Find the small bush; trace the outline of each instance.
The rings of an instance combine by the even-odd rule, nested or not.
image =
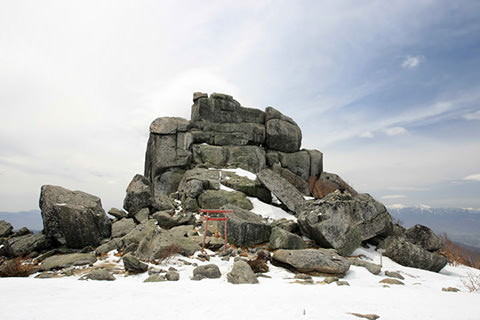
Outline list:
[[[480,291],[480,275],[478,274],[468,273],[466,277],[462,279],[462,281],[466,288],[471,292],[478,291],[476,292]]]
[[[470,249],[466,248],[460,244],[453,242],[445,233],[443,236],[445,242],[445,246],[439,252],[446,257],[451,265],[456,266],[460,264],[468,266],[475,268],[480,269],[480,253],[474,251]]]
[[[33,264],[24,264],[22,258],[14,258],[16,259],[11,259],[4,262],[0,267],[0,277],[27,277],[36,271]]]

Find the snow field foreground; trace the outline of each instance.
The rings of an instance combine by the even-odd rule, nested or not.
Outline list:
[[[117,273],[115,281],[79,281],[77,276],[49,279],[19,278],[0,278],[0,319],[190,319],[360,319],[348,313],[377,314],[382,319],[479,319],[478,306],[480,302],[480,293],[469,293],[461,281],[468,273],[480,274],[480,270],[459,266],[447,266],[439,274],[401,266],[384,257],[382,273],[376,277],[362,267],[352,266],[343,280],[349,281],[350,286],[338,286],[334,284],[321,284],[323,277],[313,277],[315,284],[310,285],[295,283],[294,274],[282,268],[270,265],[269,278],[260,277],[257,285],[234,285],[227,282],[226,275],[232,267],[233,259],[224,262],[217,257],[212,257],[210,263],[179,256],[175,256],[157,267],[165,270],[172,266],[180,272],[180,280],[175,282],[142,283],[148,273],[126,277]],[[194,266],[187,264],[194,262],[200,264],[216,263],[223,274],[219,279],[190,280]],[[391,285],[386,289],[379,281],[385,278],[383,273],[387,270],[400,272],[405,278],[404,285]],[[357,249],[356,254],[379,263],[379,255],[372,249]],[[106,260],[96,262],[99,266],[103,263],[114,263],[121,267],[122,263],[112,252]],[[442,288],[452,286],[459,288],[461,292],[442,292]]]

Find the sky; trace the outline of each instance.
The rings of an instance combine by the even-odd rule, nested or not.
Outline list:
[[[435,207],[480,208],[480,20],[480,1],[259,1],[0,1],[0,212],[37,209],[41,184],[54,184],[100,196],[105,209],[122,206],[126,188],[133,176],[143,171],[149,124],[157,117],[178,116],[190,119],[193,91],[229,93],[244,106],[261,108],[272,106],[296,120],[303,132],[302,147],[323,151],[325,171],[337,173],[360,192],[368,192],[384,204],[427,205]]]

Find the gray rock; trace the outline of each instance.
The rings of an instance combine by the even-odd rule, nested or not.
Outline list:
[[[418,224],[406,230],[405,234],[406,240],[423,248],[429,251],[433,252],[438,250],[442,248],[445,243],[443,239],[437,235],[429,228],[422,225]]]
[[[6,255],[12,257],[26,256],[31,253],[40,251],[48,249],[51,245],[51,241],[42,233],[36,234],[29,234],[21,236],[9,238],[5,244],[4,252],[6,252]]]
[[[166,280],[171,281],[178,281],[180,278],[180,276],[178,272],[174,271],[168,271],[165,275]]]
[[[314,180],[311,189],[312,194],[315,198],[320,199],[333,192],[339,190],[342,192],[347,191],[350,195],[355,196],[357,195],[357,192],[350,186],[341,178],[337,175],[332,173],[322,172],[318,178]]]
[[[260,145],[264,143],[265,139],[265,127],[263,124],[253,123],[214,123],[207,121],[197,121],[191,126],[194,128],[192,132],[194,143],[207,143],[211,145],[242,145],[253,144]]]
[[[227,232],[227,236],[228,242],[237,246],[249,246],[262,243],[269,241],[271,232],[271,226],[267,224],[262,217],[252,212],[231,205],[227,205],[220,208],[227,210],[233,210],[233,213],[228,213]],[[221,234],[224,234],[224,223],[218,223],[218,229]]]
[[[154,195],[169,195],[176,192],[178,190],[179,184],[183,177],[185,170],[178,168],[171,168],[166,171],[154,177],[154,182],[152,183],[154,187]]]
[[[442,291],[447,292],[459,292],[460,290],[458,288],[454,287],[446,287],[442,288]]]
[[[309,177],[318,177],[323,171],[323,153],[317,150],[305,150],[309,153],[310,159],[310,172]]]
[[[139,223],[145,223],[147,222],[149,218],[149,214],[150,210],[148,208],[144,208],[140,210],[133,216],[136,222],[137,221]]]
[[[204,168],[193,168],[193,169],[186,171],[179,185],[178,190],[181,196],[188,198],[195,198],[199,196],[204,190],[219,190],[220,186],[220,177],[219,170],[211,170]]]
[[[282,167],[287,169],[296,175],[300,177],[306,181],[310,176],[310,171],[311,164],[310,153],[304,149],[300,151],[291,153],[278,152],[279,161]]]
[[[249,265],[243,260],[238,260],[240,261],[235,262],[232,269],[230,273],[227,274],[227,278],[228,282],[235,284],[255,284],[259,282],[255,274]]]
[[[157,274],[153,274],[151,275],[142,282],[144,282],[148,283],[149,282],[163,282],[167,280],[164,275]]]
[[[186,214],[181,213],[170,215],[169,211],[160,211],[153,214],[152,217],[158,222],[158,226],[169,229],[176,226],[185,225],[195,225],[195,216],[191,213],[184,213]]]
[[[177,117],[163,117],[155,119],[151,124],[150,127],[150,133],[162,135],[168,135],[175,134],[179,131],[184,132],[186,131],[189,123],[189,121],[185,119]]]
[[[278,227],[273,227],[269,241],[269,248],[274,250],[277,249],[305,249],[306,245],[302,238],[295,234],[289,232]]]
[[[392,278],[394,278],[402,280],[406,279],[398,272],[392,271],[385,271],[385,276]]]
[[[341,193],[337,191],[320,200],[305,201],[297,205],[298,209],[297,211],[298,223],[303,234],[313,240],[318,244],[323,247],[336,249],[341,255],[347,255],[360,246],[361,242],[382,234],[388,234],[392,228],[392,220],[385,207],[380,203],[376,201],[368,194],[360,194],[356,197],[352,197],[347,193]]]
[[[208,94],[206,93],[198,92],[194,92],[193,97],[193,102],[194,102],[199,99],[202,98],[208,98]]]
[[[17,231],[12,234],[12,237],[16,237],[23,236],[31,234],[33,234],[32,231],[30,231],[27,227],[23,227],[21,228]]]
[[[127,213],[124,211],[116,208],[112,208],[108,211],[108,215],[109,214],[114,217],[118,219],[122,219],[127,217]]]
[[[350,286],[350,285],[347,281],[341,280],[337,281],[336,282],[337,286]]]
[[[92,265],[97,260],[94,254],[90,253],[73,253],[71,254],[60,255],[56,255],[46,258],[40,265],[39,271],[45,271],[64,268],[72,266]]]
[[[363,318],[369,320],[375,320],[381,317],[375,314],[368,314],[352,313],[348,313],[350,314],[360,318]]]
[[[136,174],[128,186],[126,192],[126,196],[124,200],[124,209],[128,211],[128,216],[133,216],[142,209],[151,207],[152,203],[151,185],[149,180],[140,174]]]
[[[377,264],[372,263],[367,261],[352,257],[347,257],[351,264],[355,266],[360,266],[365,268],[371,273],[375,275],[376,275],[380,274],[382,266]]]
[[[218,209],[223,206],[229,204],[239,207],[243,209],[249,210],[253,209],[252,203],[246,198],[245,194],[236,191],[232,192],[224,190],[207,190],[198,197],[198,204],[200,208],[209,209]]]
[[[296,271],[309,274],[324,274],[343,275],[350,269],[350,262],[346,259],[338,255],[335,250],[329,249],[313,249],[291,250],[285,250],[281,249],[275,251],[272,257],[272,261],[296,270]]]
[[[6,237],[10,236],[13,232],[13,226],[8,222],[4,220],[0,220],[0,237]]]
[[[208,265],[204,265],[196,267],[193,271],[193,276],[192,280],[200,280],[206,278],[212,279],[221,277],[221,273],[220,270],[217,265],[213,264],[206,264]]]
[[[276,220],[271,223],[271,226],[274,227],[278,227],[291,233],[296,233],[299,229],[298,225],[295,221],[286,219],[287,218],[281,218],[283,219]]]
[[[107,253],[113,250],[117,249],[121,247],[121,240],[119,239],[111,239],[111,240],[103,244],[96,248],[95,253],[97,255],[102,255]]]
[[[154,194],[152,201],[152,209],[155,211],[171,210],[175,208],[175,205],[173,201],[169,196],[162,194]]]
[[[298,191],[299,191],[304,195],[310,196],[310,191],[309,186],[306,180],[295,174],[289,170],[281,167],[280,165],[274,165],[272,168],[273,171],[278,174],[285,179],[291,184],[296,187]]]
[[[299,150],[301,145],[302,134],[300,129],[293,119],[285,116],[275,109],[271,107],[267,107],[265,112],[266,114],[266,138],[265,140],[267,148],[285,152],[295,152]]]
[[[147,271],[148,267],[148,265],[140,261],[134,256],[130,253],[126,253],[122,258],[122,260],[124,264],[125,271],[129,272],[131,274],[142,273]]]
[[[291,212],[296,212],[296,206],[298,202],[304,201],[303,195],[291,184],[285,179],[270,169],[265,169],[260,171],[257,175],[258,178],[266,188],[272,192]]]
[[[239,191],[250,197],[255,197],[266,203],[271,203],[272,197],[270,191],[264,187],[262,183],[258,179],[252,180],[243,176],[239,176],[232,172],[225,171],[221,171],[221,183],[224,185],[237,191]]]
[[[79,279],[83,280],[85,279],[101,281],[112,281],[116,280],[116,279],[112,273],[112,272],[105,269],[95,269],[97,270],[93,270],[86,275]]]
[[[249,145],[241,146],[222,146],[200,145],[196,144],[192,145],[193,157],[194,164],[210,168],[241,168],[251,172],[256,172],[259,170],[264,168],[266,164],[265,153],[264,149],[258,146]]]
[[[385,255],[401,265],[437,272],[439,272],[448,263],[448,259],[443,256],[428,251],[401,238],[393,237],[389,237],[383,242],[386,250]]]
[[[214,123],[254,123],[265,124],[265,113],[262,111],[257,109],[241,107],[240,104],[229,95],[217,94],[210,94],[210,98],[206,98],[204,97],[196,99],[194,104],[192,107],[191,120],[192,122],[201,121],[208,121]]]
[[[73,248],[82,248],[89,245],[98,245],[102,239],[110,237],[111,233],[111,222],[102,207],[100,198],[80,191],[73,191],[57,186],[45,185],[41,187],[40,202],[40,208],[42,212],[44,231],[47,237],[53,239],[60,244]]]
[[[144,237],[148,234],[149,234],[154,230],[158,230],[159,228],[155,225],[156,221],[152,219],[148,220],[146,224],[140,224],[138,225],[131,231],[126,235],[121,238],[120,239],[120,244],[122,248],[126,248],[132,244],[134,244],[138,245]]]
[[[396,279],[390,278],[385,278],[378,282],[380,283],[390,285],[403,285],[405,284],[401,281]]]
[[[135,223],[133,219],[127,218],[116,221],[112,225],[112,238],[115,238],[122,237],[127,234],[136,227]]]

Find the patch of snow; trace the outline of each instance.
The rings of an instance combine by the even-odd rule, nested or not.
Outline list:
[[[311,196],[304,196],[304,200],[314,200],[315,198]]]
[[[66,206],[66,203],[56,203],[56,205],[61,206]]]
[[[272,203],[275,204],[280,205],[282,204],[276,196],[272,193],[271,192],[272,199]]]
[[[230,192],[234,192],[237,191],[233,189],[226,186],[222,184],[220,184],[220,190],[224,190]]]
[[[265,203],[254,197],[247,197],[252,203],[254,207],[251,211],[262,216],[266,218],[270,221],[278,220],[283,218],[297,222],[297,218],[293,215],[282,209],[276,206],[271,205]]]
[[[236,174],[237,176],[246,177],[251,180],[256,180],[257,176],[253,173],[244,169],[240,168],[235,168],[237,169],[220,169],[223,171],[232,172]]]

